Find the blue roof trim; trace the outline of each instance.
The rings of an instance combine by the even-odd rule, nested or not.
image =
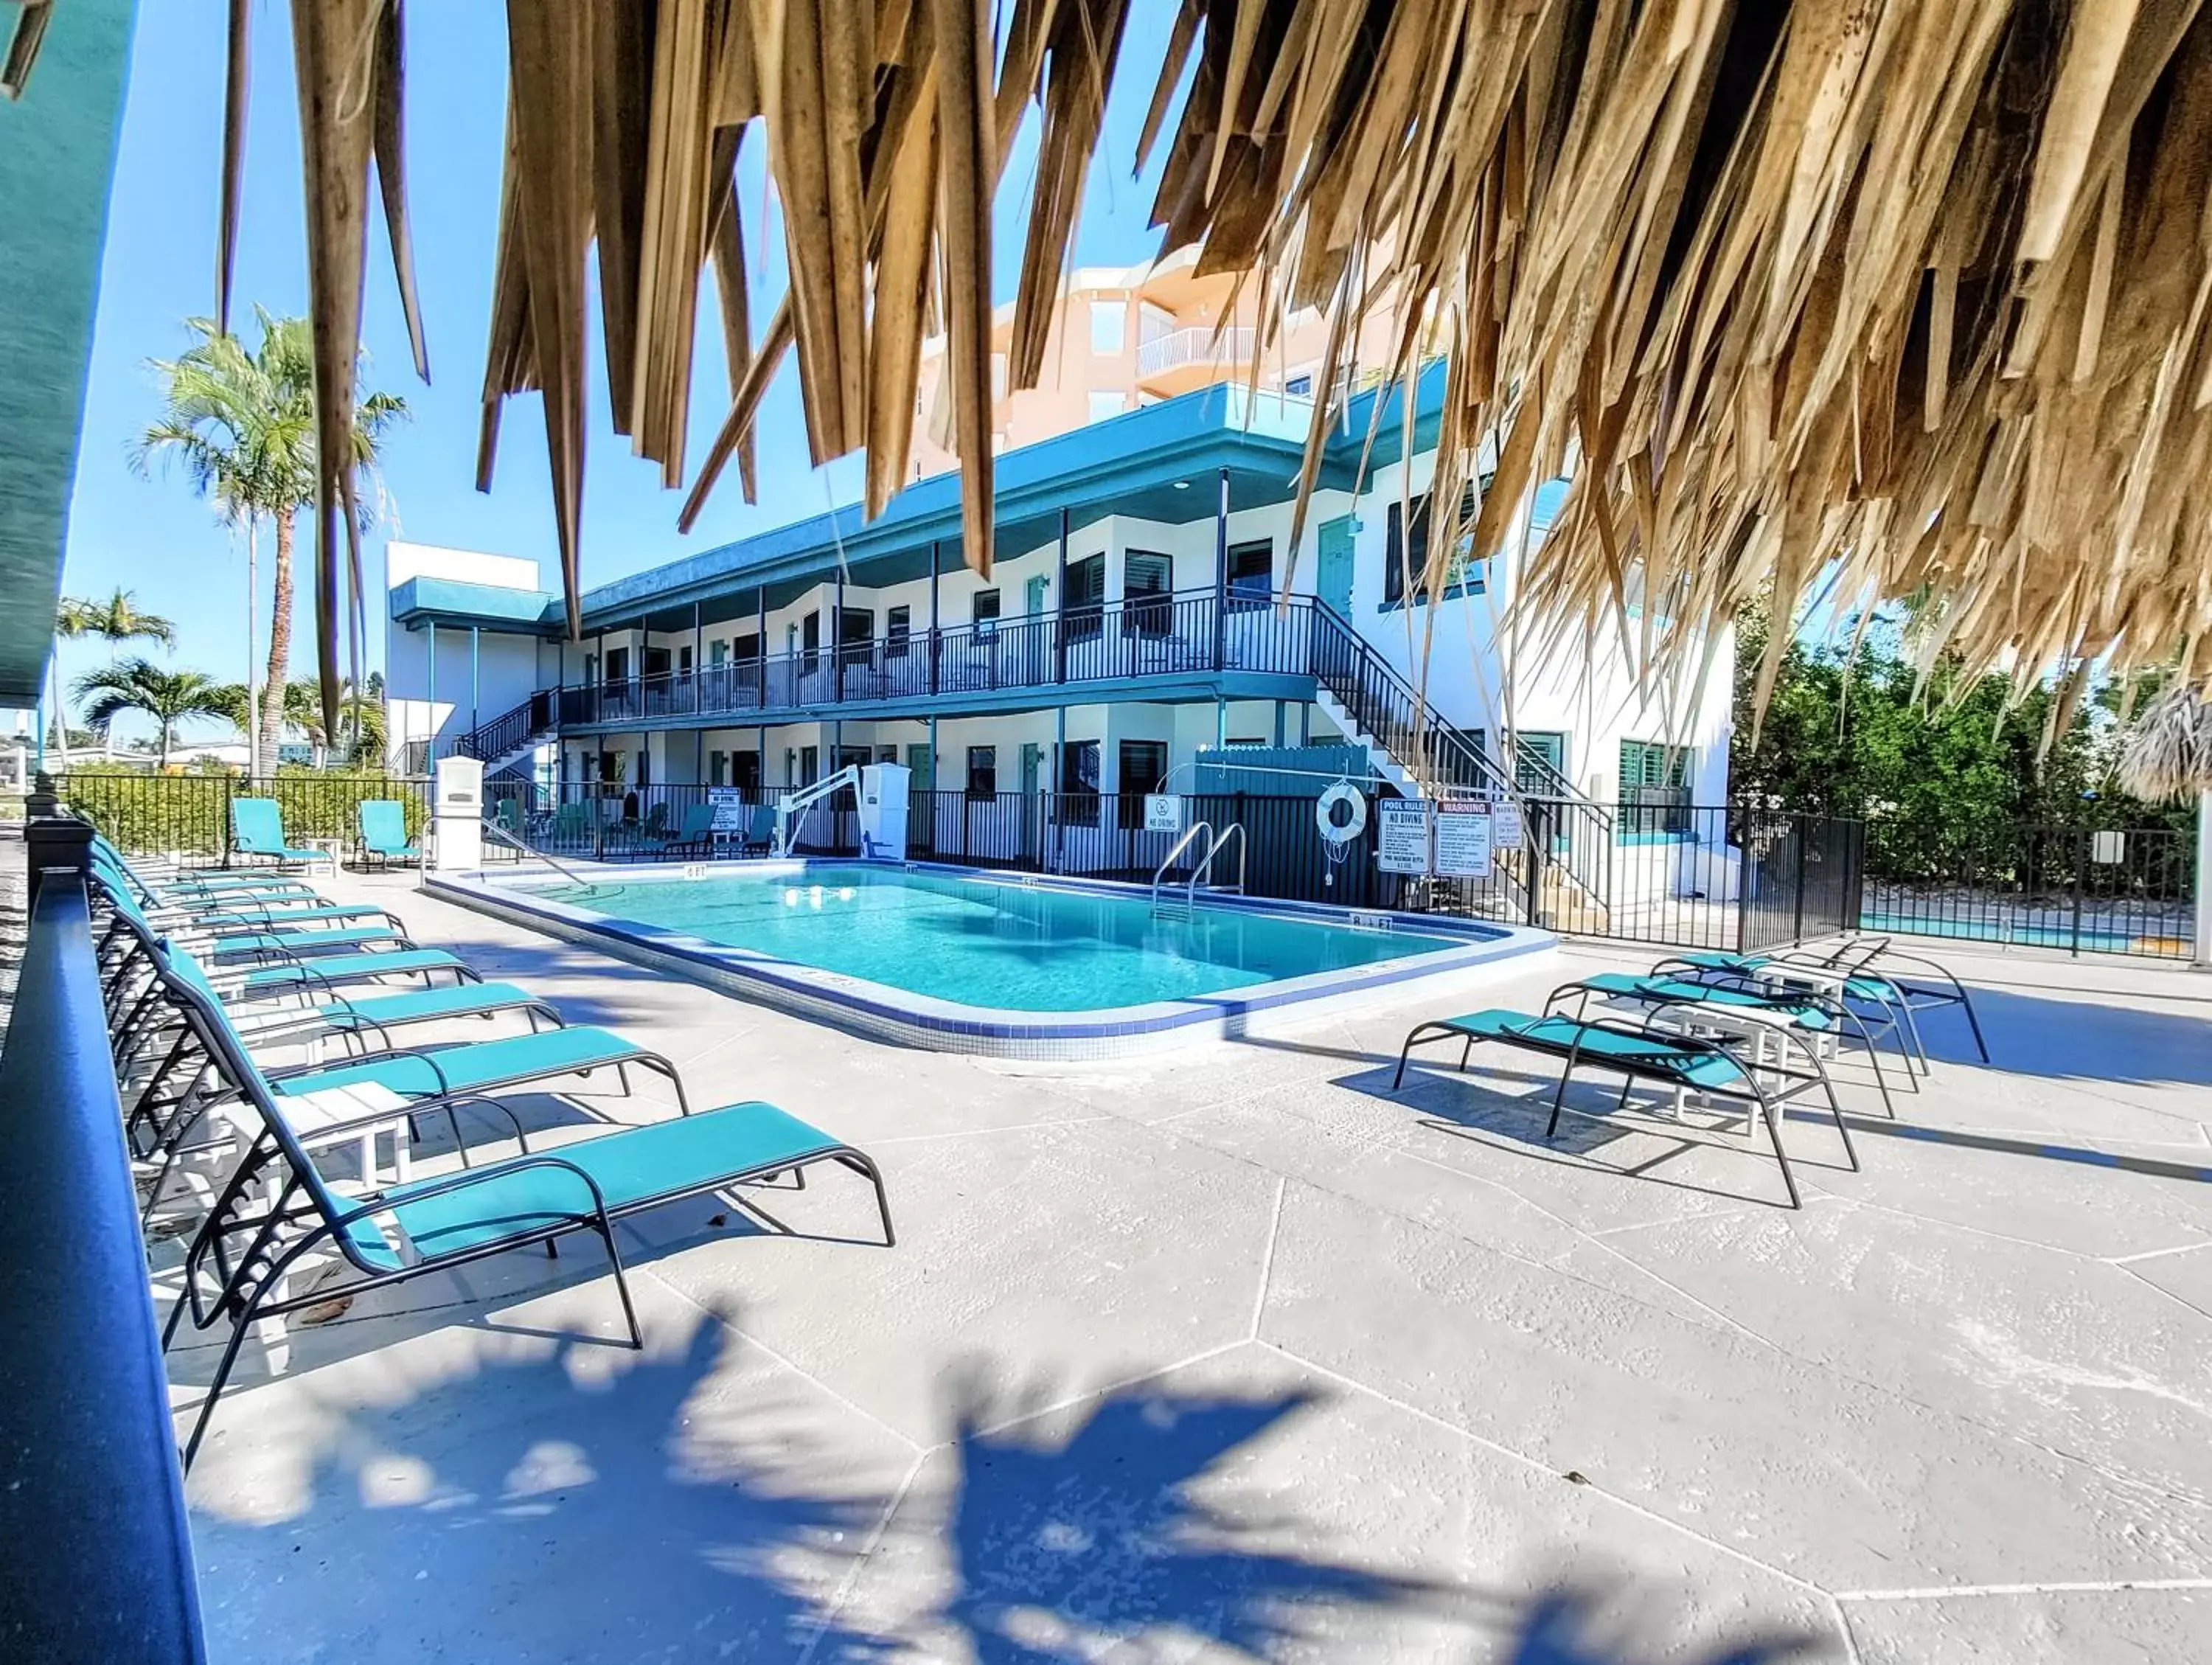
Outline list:
[[[1004,529],[1054,515],[1062,506],[1106,508],[1115,497],[1167,485],[1180,477],[1221,467],[1281,479],[1281,497],[1289,499],[1310,417],[1310,402],[1267,395],[1252,398],[1243,386],[1217,385],[1000,454],[994,472],[994,521]],[[961,477],[950,471],[919,482],[898,494],[876,520],[864,522],[859,505],[849,505],[597,586],[581,599],[586,618],[611,623],[614,615],[687,603],[735,577],[747,584],[780,581],[830,570],[841,550],[848,565],[905,550],[933,538],[953,542],[960,537]]]
[[[531,634],[563,628],[566,621],[559,595],[540,591],[526,591],[420,575],[404,581],[391,592],[390,604],[392,620],[408,625],[452,621],[482,627],[503,625]]]

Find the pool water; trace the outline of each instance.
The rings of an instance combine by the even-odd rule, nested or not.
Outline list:
[[[1191,999],[1318,973],[1466,948],[1466,939],[1395,931],[1370,931],[1233,909],[1200,908],[1190,917],[1153,918],[1148,900],[861,865],[811,864],[803,871],[542,888],[535,895],[611,919],[681,932],[709,941],[958,1004],[1027,1012],[1066,1012]]]

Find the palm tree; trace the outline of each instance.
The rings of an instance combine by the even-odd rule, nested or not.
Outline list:
[[[87,634],[87,603],[64,597],[57,604],[53,632],[55,641],[49,658],[49,699],[54,728],[57,770],[64,774],[70,767],[69,738],[70,712],[62,685],[59,647],[63,641],[78,639]]]
[[[114,718],[128,712],[142,712],[154,718],[159,727],[160,766],[167,766],[176,725],[195,716],[225,717],[234,708],[228,694],[235,695],[201,672],[188,670],[170,671],[142,657],[88,672],[77,679],[73,689],[77,696],[88,701],[84,715],[93,728],[105,735]]]
[[[257,307],[261,343],[253,353],[209,319],[185,320],[198,341],[177,360],[153,362],[164,383],[164,410],[133,447],[132,463],[143,475],[154,458],[179,461],[198,492],[212,501],[224,523],[246,529],[252,586],[262,521],[275,528],[274,604],[264,687],[282,690],[287,684],[294,595],[293,560],[295,516],[318,501],[313,339],[307,319],[277,319]],[[352,418],[354,465],[364,474],[374,474],[385,431],[407,414],[404,400],[375,392],[362,398]],[[259,712],[251,740],[255,769],[264,757],[273,760],[283,718],[281,698]],[[365,527],[377,493],[357,491]]]
[[[176,635],[173,623],[166,617],[137,609],[134,592],[118,586],[106,599],[70,600],[64,605],[76,610],[81,635],[101,637],[109,643],[111,665],[114,662],[120,644],[136,641],[153,641],[166,648],[173,648]]]
[[[115,665],[118,646],[134,641],[153,641],[165,648],[173,648],[175,639],[174,625],[166,617],[137,609],[134,592],[118,586],[106,599],[64,599],[61,608],[70,615],[72,635],[102,637],[109,645],[111,665]]]

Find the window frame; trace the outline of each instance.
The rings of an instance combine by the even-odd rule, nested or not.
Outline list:
[[[1068,739],[1060,746],[1056,785],[1060,803],[1059,822],[1063,825],[1096,827],[1099,824],[1102,797],[1103,746],[1102,739]],[[1081,759],[1090,758],[1089,781],[1082,780]]]
[[[1248,611],[1265,608],[1273,597],[1273,538],[1270,537],[1247,540],[1230,544],[1224,552],[1224,585],[1230,611]],[[1235,569],[1240,556],[1250,557],[1255,551],[1265,552],[1265,569],[1260,575],[1260,588],[1255,589],[1249,586],[1250,574],[1241,581]]]
[[[1093,295],[1088,303],[1088,331],[1092,355],[1103,357],[1121,357],[1127,352],[1129,299],[1124,295],[1111,301]],[[1110,344],[1101,344],[1101,325],[1111,318]]]
[[[1117,744],[1117,821],[1121,830],[1141,830],[1145,823],[1144,798],[1163,788],[1168,770],[1169,745],[1165,741],[1123,738]],[[1133,765],[1132,749],[1157,757],[1157,766]],[[1132,785],[1133,780],[1146,781],[1142,785]]]
[[[907,657],[910,647],[912,609],[911,603],[886,609],[884,654],[886,659]]]
[[[1410,605],[1418,607],[1431,604],[1423,583],[1432,526],[1431,513],[1433,490],[1414,495],[1409,504],[1394,497],[1386,506],[1382,611],[1394,611],[1408,605],[1403,588],[1409,566],[1417,588]],[[1489,476],[1463,487],[1461,517],[1470,525],[1460,536],[1462,548],[1448,570],[1443,599],[1486,592],[1486,562],[1472,559],[1472,524],[1480,492],[1489,489]],[[1401,519],[1411,519],[1415,548],[1405,550]]]
[[[966,749],[966,781],[964,794],[969,802],[994,800],[997,795],[998,749],[996,744],[970,744]],[[979,778],[983,784],[979,790]]]

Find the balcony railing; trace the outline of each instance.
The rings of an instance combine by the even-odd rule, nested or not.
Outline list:
[[[692,672],[678,672],[562,690],[560,721],[569,728],[723,714],[744,720],[848,703],[898,701],[1227,671],[1308,676],[1314,664],[1314,605],[1309,598],[1294,598],[1286,611],[1267,596],[1231,594],[1224,606],[1207,592],[1143,596],[1054,614],[988,622],[729,663]]]
[[[1236,366],[1249,363],[1255,349],[1256,331],[1253,326],[1231,326],[1219,331],[1211,325],[1181,327],[1139,344],[1137,364],[1140,375],[1150,377],[1192,364]]]

